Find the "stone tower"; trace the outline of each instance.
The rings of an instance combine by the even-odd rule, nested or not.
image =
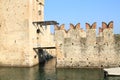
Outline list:
[[[43,21],[44,19],[44,0],[0,0],[0,66],[10,66],[29,67],[38,64],[38,59],[37,55],[33,49],[33,48],[36,44],[37,40],[36,35],[37,37],[36,31],[36,27],[31,23],[34,21],[39,21],[37,20]]]

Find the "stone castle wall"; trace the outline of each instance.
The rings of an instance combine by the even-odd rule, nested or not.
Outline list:
[[[96,23],[94,23],[91,25],[87,23],[86,24],[86,32],[80,28],[80,24],[79,23],[75,26],[72,24],[70,24],[70,28],[67,32],[64,28],[64,25],[59,26],[55,26],[55,38],[56,42],[57,56],[57,67],[65,67],[63,68],[70,67],[76,68],[85,67],[108,67],[119,66],[120,64],[119,55],[120,57],[119,50],[120,52],[119,47],[116,47],[119,46],[119,42],[118,44],[116,40],[118,37],[114,36],[113,31],[113,23],[112,21],[108,24],[107,25],[104,21],[102,24],[102,28],[99,29],[99,33],[100,34],[96,35]],[[117,43],[117,46],[116,45]]]
[[[70,28],[67,32],[64,28],[64,25],[59,26],[61,27],[56,26],[55,29],[55,36],[51,34],[50,33],[50,26],[33,25],[32,23],[35,21],[43,21],[44,19],[44,0],[23,0],[25,1],[17,0],[0,0],[0,66],[7,66],[30,67],[35,65],[39,63],[38,55],[37,54],[33,49],[33,48],[40,47],[52,47],[56,46],[56,51],[54,50],[44,50],[46,51],[55,57],[57,57],[57,67],[72,67],[76,68],[83,67],[106,67],[119,66],[120,64],[120,59],[119,61],[120,53],[120,40],[119,42],[120,36],[118,35],[114,35],[113,32],[113,21],[108,24],[107,24],[103,22],[102,24],[102,28],[99,29],[99,35],[96,35],[96,22],[91,25],[87,23],[86,24],[86,31],[82,30],[79,23],[75,26],[72,24],[70,24]],[[40,33],[39,34],[35,31],[39,28],[40,29]],[[54,41],[54,37],[55,37],[56,43],[56,45]]]

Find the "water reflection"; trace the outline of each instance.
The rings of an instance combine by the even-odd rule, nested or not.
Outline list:
[[[103,74],[103,70],[99,69],[61,69],[57,70],[57,80],[103,80],[104,78]]]
[[[1,66],[0,71],[0,80],[104,80],[103,71],[104,70],[98,69],[56,69],[55,67],[55,63],[56,65],[55,59],[53,59],[51,60],[44,65],[36,66],[32,68],[2,68]],[[108,80],[120,80],[120,78],[119,77],[115,78],[111,77],[105,78]]]
[[[118,76],[114,77],[116,76],[112,77],[107,77],[107,79],[105,80],[120,80],[120,77],[116,77]]]

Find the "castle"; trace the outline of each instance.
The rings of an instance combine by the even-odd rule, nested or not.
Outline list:
[[[114,35],[113,30],[113,21],[112,21],[107,24],[104,22],[102,22],[102,28],[99,28],[99,33],[100,34],[96,35],[96,23],[94,23],[91,25],[87,23],[86,24],[86,32],[80,28],[80,23],[74,26],[73,24],[70,24],[70,29],[68,31],[64,29],[64,24],[60,26],[55,26],[55,37],[56,41],[57,57],[57,67],[60,68],[67,68],[71,67],[73,68],[90,67],[111,67],[120,66],[120,51],[119,44],[120,46],[119,39],[118,41],[119,36]]]
[[[50,32],[50,27],[48,26],[34,25],[33,22],[38,21],[44,21],[44,0],[0,0],[0,66],[8,66],[25,67],[30,67],[38,64],[39,62],[38,58],[39,58],[38,54],[32,49],[37,47],[41,46],[40,47],[55,45],[54,44],[52,40],[53,37]],[[46,50],[47,52],[52,53],[52,51],[50,50]],[[40,33],[37,33],[37,30],[40,30]],[[53,55],[54,57],[54,54]]]
[[[44,22],[44,0],[0,0],[0,66],[5,66],[26,67],[31,67],[38,64],[39,62],[39,58],[42,56],[41,53],[46,52],[50,54],[56,58],[57,68],[62,67],[71,67],[75,68],[86,67],[109,67],[120,66],[120,40],[119,35],[114,35],[113,32],[113,24],[112,20],[107,26],[107,24],[103,22],[102,24],[102,28],[99,29],[99,35],[96,35],[96,22],[92,25],[86,23],[86,32],[80,28],[80,23],[75,26],[72,24],[70,24],[70,28],[67,32],[64,28],[64,24],[59,27],[57,24],[55,27],[55,35],[50,34],[50,28],[49,24],[51,24],[51,22],[48,23],[48,25],[42,25],[41,26],[40,21]],[[42,49],[44,51],[39,52],[40,50],[38,49]],[[54,47],[57,49],[50,49]],[[52,23],[56,23],[53,20]]]

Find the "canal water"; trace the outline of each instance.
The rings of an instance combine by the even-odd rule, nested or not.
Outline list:
[[[44,65],[40,65],[39,67],[39,65],[32,68],[12,68],[0,67],[0,80],[120,80],[120,77],[110,77],[104,78],[104,73],[102,69],[56,69],[55,67],[55,63],[56,65],[55,59],[53,59],[49,61]]]

